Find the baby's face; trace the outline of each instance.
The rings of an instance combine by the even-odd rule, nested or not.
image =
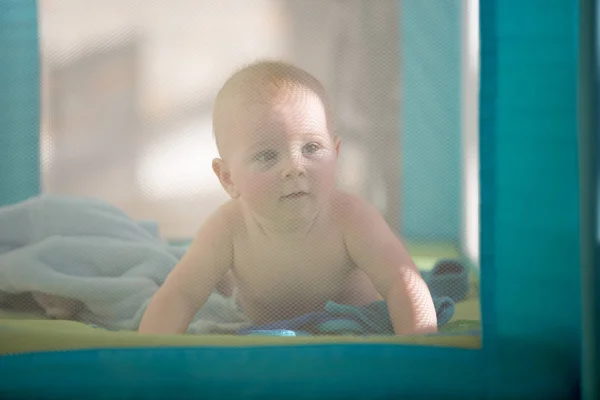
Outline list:
[[[232,180],[241,199],[258,215],[269,220],[288,221],[299,218],[310,218],[326,203],[334,187],[339,140],[331,134],[327,121],[326,110],[318,96],[308,92],[291,94],[270,103],[260,102],[250,102],[238,107],[232,121],[232,129],[229,166]]]

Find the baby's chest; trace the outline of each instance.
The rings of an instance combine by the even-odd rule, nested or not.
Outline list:
[[[354,268],[342,242],[327,241],[312,245],[280,246],[263,243],[259,244],[241,243],[235,252],[234,273],[241,289],[253,292],[257,295],[264,296],[275,294],[270,292],[281,291],[283,287],[288,294],[295,292],[302,296],[328,294],[342,290],[346,283],[346,278]]]

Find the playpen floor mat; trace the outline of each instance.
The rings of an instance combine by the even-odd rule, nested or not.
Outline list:
[[[81,322],[60,320],[50,320],[39,314],[22,313],[0,310],[0,355],[5,355],[49,351],[60,351],[107,348],[156,347],[212,347],[281,346],[313,344],[397,344],[477,348],[481,347],[481,327],[478,276],[470,276],[468,298],[455,304],[453,317],[434,335],[402,336],[322,336],[264,336],[188,334],[182,335],[141,335],[134,331],[113,331],[87,325]],[[454,258],[458,256],[450,246],[432,245],[411,246],[416,264],[424,271],[430,270],[437,259],[444,258]]]
[[[133,331],[109,331],[73,321],[49,320],[24,314],[6,313],[0,314],[0,355],[18,354],[22,353],[107,348],[150,347],[212,347],[225,346],[230,347],[317,344],[400,344],[441,346],[467,348],[481,348],[479,311],[479,299],[469,299],[457,304],[454,318],[440,329],[440,333],[429,336],[372,336],[368,337],[346,336],[313,336],[285,337],[263,336],[207,335],[141,335]]]

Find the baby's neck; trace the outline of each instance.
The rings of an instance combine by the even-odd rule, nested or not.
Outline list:
[[[262,218],[250,211],[247,219],[261,234],[274,241],[280,241],[299,240],[307,238],[315,231],[315,227],[319,226],[328,216],[327,210],[319,209],[314,215],[308,218],[294,219],[287,221],[273,221]]]

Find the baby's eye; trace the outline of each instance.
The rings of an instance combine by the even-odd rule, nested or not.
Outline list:
[[[320,148],[319,144],[315,143],[308,143],[303,147],[302,152],[305,154],[313,154],[317,152]]]
[[[263,162],[270,162],[276,160],[277,156],[276,152],[271,150],[267,150],[269,151],[264,151],[256,155],[255,159],[258,161]]]

